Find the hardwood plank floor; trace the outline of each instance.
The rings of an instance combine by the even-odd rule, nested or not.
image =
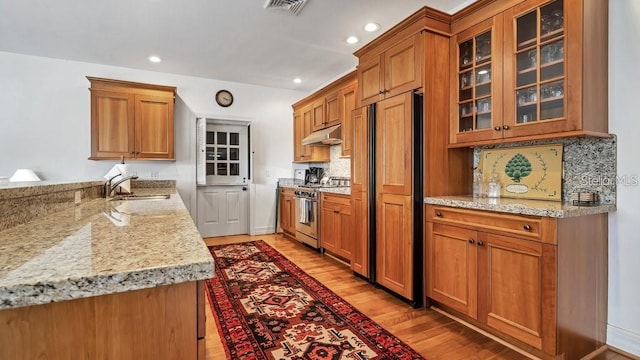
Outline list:
[[[350,303],[360,311],[371,318],[397,337],[404,341],[429,360],[456,360],[461,359],[506,360],[526,359],[525,356],[449,318],[433,310],[415,309],[384,291],[353,275],[352,271],[345,265],[328,256],[324,256],[308,247],[281,235],[263,235],[253,237],[245,235],[241,236],[210,238],[204,239],[207,245],[214,245],[257,240],[264,240],[310,275]],[[206,329],[206,359],[224,359],[226,356],[210,306],[207,306],[206,313],[207,318]],[[599,360],[632,360],[632,358],[609,351],[593,359]]]

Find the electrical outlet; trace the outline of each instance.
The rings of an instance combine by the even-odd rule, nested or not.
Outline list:
[[[152,171],[150,172],[150,176],[152,179],[156,179],[159,178],[159,171]]]
[[[74,203],[77,205],[81,203],[82,193],[79,189],[78,191],[75,191],[75,196]]]
[[[270,172],[271,171],[267,169],[265,172],[265,177],[269,178],[271,176]]]

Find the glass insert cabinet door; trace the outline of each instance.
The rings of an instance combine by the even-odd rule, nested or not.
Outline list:
[[[457,111],[456,132],[461,133],[492,128],[493,119],[495,115],[493,98],[494,68],[495,61],[493,32],[491,27],[485,27],[476,33],[460,38],[457,42],[457,69]]]
[[[520,124],[565,118],[566,103],[565,98],[565,33],[564,0],[556,0],[544,4],[515,17],[514,22],[515,42],[514,46],[515,76],[514,102],[515,112],[515,123]]]
[[[198,119],[198,141],[197,184],[223,184],[227,185],[248,183],[249,175],[249,127],[243,124],[239,125],[218,124],[206,119]]]

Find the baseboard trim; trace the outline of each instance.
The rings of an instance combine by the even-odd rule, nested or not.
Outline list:
[[[275,230],[273,226],[268,226],[264,227],[255,227],[250,235],[258,235],[273,234],[275,233],[274,229]]]
[[[487,337],[515,351],[530,359],[535,360],[541,360],[541,359],[513,345],[500,338],[493,335],[461,319],[438,308],[432,306],[431,309],[458,322]]]
[[[606,344],[604,345],[583,357],[582,356],[581,360],[589,360],[594,358],[604,353],[610,348]]]
[[[624,355],[636,359],[640,359],[640,335],[618,327],[609,324],[607,327],[607,343],[611,349]]]

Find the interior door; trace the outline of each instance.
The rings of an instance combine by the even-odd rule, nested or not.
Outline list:
[[[248,188],[250,172],[249,153],[249,124],[244,122],[220,121],[212,119],[198,119],[198,137],[197,178],[198,187],[197,204],[198,209],[197,220],[198,229],[203,237],[209,237],[242,234],[248,234],[249,216],[249,193]]]
[[[198,229],[202,237],[228,236],[229,235],[248,234],[248,219],[249,215],[248,208],[249,192],[246,186],[242,185],[237,185],[225,186],[219,185],[217,186],[206,186],[198,188],[198,197],[197,201],[198,207]]]

